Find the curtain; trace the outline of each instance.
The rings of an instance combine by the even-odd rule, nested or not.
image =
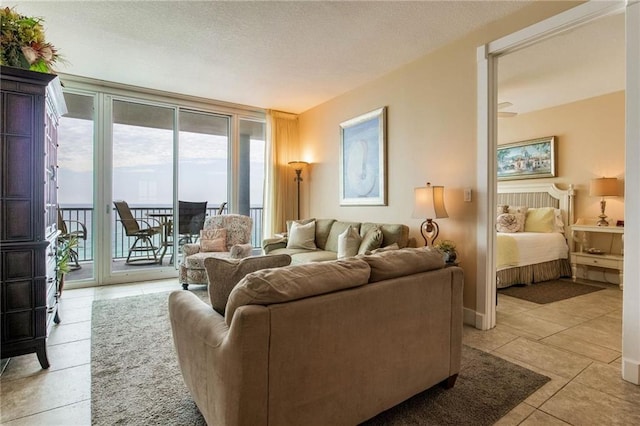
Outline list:
[[[297,159],[299,148],[298,119],[297,115],[271,110],[267,110],[267,134],[265,184],[265,196],[263,214],[263,227],[264,237],[268,238],[279,232],[286,231],[286,220],[295,217],[296,201],[297,203],[292,171],[287,162]]]

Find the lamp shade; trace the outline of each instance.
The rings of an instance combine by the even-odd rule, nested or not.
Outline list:
[[[617,178],[607,178],[604,177],[600,178],[596,178],[591,180],[590,185],[590,196],[618,196],[619,194],[618,182]]]
[[[414,208],[412,217],[417,218],[424,218],[429,219],[444,218],[448,218],[444,202],[444,186],[433,186],[429,183],[424,187],[418,187],[414,189]]]
[[[301,161],[295,160],[297,161],[291,161],[287,163],[292,167],[297,170],[300,170],[309,164],[309,163],[305,161]]]

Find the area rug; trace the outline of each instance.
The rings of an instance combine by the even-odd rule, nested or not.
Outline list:
[[[92,317],[91,370],[91,401],[92,425],[96,426],[117,424],[122,425],[157,424],[168,425],[206,425],[205,421],[190,396],[181,376],[173,346],[167,307],[168,292],[115,299],[94,301]],[[461,372],[454,388],[447,390],[437,386],[418,395],[368,421],[366,425],[445,425],[449,424],[488,425],[493,424],[546,382],[548,378],[484,352],[463,345]],[[207,301],[207,292],[193,287],[192,291],[202,299]]]
[[[540,304],[546,304],[575,297],[605,289],[602,287],[579,283],[575,283],[568,279],[555,280],[542,282],[529,285],[517,285],[502,289],[498,289],[498,293]]]

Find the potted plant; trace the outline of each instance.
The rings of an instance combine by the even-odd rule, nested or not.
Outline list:
[[[56,273],[58,284],[58,292],[60,296],[64,285],[64,278],[67,273],[71,271],[72,250],[74,250],[78,245],[78,239],[74,236],[67,238],[58,238],[58,243],[56,251]]]
[[[455,263],[457,257],[456,246],[455,242],[451,240],[442,240],[442,241],[434,245],[434,248],[441,252],[443,256],[446,263]]]
[[[23,16],[8,7],[0,8],[0,64],[12,67],[52,74],[55,62],[60,59],[57,49],[52,44],[45,41],[44,27],[42,25],[43,20],[40,18]]]

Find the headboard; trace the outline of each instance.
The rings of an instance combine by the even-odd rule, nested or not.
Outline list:
[[[561,208],[565,231],[565,236],[570,236],[570,227],[574,222],[574,192],[573,185],[569,185],[568,189],[562,190],[552,183],[537,183],[505,182],[498,182],[497,191],[497,205],[527,206],[532,208],[545,207]]]

